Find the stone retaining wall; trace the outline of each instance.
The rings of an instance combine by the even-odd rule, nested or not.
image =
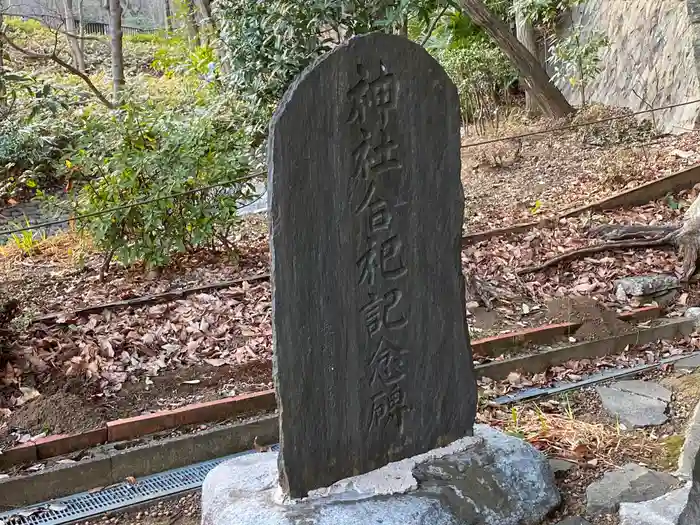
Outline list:
[[[602,70],[595,81],[587,88],[587,98],[591,101],[613,106],[627,107],[635,111],[677,103],[700,98],[700,0],[590,0],[571,10],[569,23],[565,27],[581,26],[584,35],[593,31],[603,32],[612,44],[601,52]],[[700,114],[700,103],[655,113],[656,124],[665,132],[678,133],[694,128]],[[559,85],[569,101],[577,106],[581,102],[579,92],[563,82]],[[568,29],[563,29],[562,36],[566,35]]]

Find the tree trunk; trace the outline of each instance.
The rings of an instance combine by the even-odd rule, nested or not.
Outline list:
[[[123,52],[122,11],[120,0],[109,0],[110,26],[111,56],[112,62],[113,104],[119,104],[121,94],[125,83],[124,72]]]
[[[186,0],[185,4],[186,12],[186,23],[190,39],[190,43],[192,43],[197,47],[201,46],[201,41],[199,33],[199,30],[196,18],[196,9],[194,4],[194,0]]]
[[[526,49],[510,31],[506,25],[487,8],[481,0],[460,0],[460,4],[463,10],[472,20],[486,31],[508,57],[518,70],[539,106],[547,115],[555,117],[562,117],[574,111],[561,92],[551,82],[547,73],[532,54]]]
[[[66,33],[66,37],[70,48],[74,66],[81,72],[85,72],[85,63],[82,50],[77,37],[76,39],[77,31],[73,10],[73,5],[72,0],[63,0],[63,10],[65,18]]]
[[[211,31],[213,39],[212,46],[214,47],[219,63],[222,72],[228,75],[230,72],[230,68],[226,59],[226,55],[221,49],[219,36],[219,28],[217,22],[214,17],[211,5],[211,0],[200,0],[200,2],[202,13],[206,19]]]
[[[172,12],[170,2],[170,0],[164,0],[165,14],[165,26],[167,31],[170,32],[173,30],[172,23]]]
[[[79,32],[80,39],[79,42],[81,52],[85,57],[85,38],[84,40],[85,32],[84,5],[84,0],[79,0],[78,8]]]
[[[211,0],[200,0],[201,10],[203,15],[207,20],[208,24],[215,25],[214,20],[212,15]]]
[[[528,51],[535,57],[540,57],[535,30],[532,24],[526,20],[526,16],[521,7],[517,7],[515,12],[516,30],[517,38]],[[532,95],[532,90],[526,87],[525,92],[525,104],[527,113],[531,115],[537,114],[539,109],[536,98]],[[520,79],[522,83],[527,86],[523,79]]]
[[[684,220],[683,225],[677,235],[676,239],[676,243],[678,247],[678,253],[683,262],[681,280],[686,281],[692,277],[696,270],[700,253],[700,198],[696,198],[684,215]]]

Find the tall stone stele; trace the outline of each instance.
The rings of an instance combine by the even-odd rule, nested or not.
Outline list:
[[[296,80],[284,97],[272,120],[268,149],[272,264],[274,369],[280,415],[279,484],[292,497],[303,497],[311,490],[447,444],[472,432],[476,407],[476,387],[465,316],[464,281],[461,269],[461,240],[464,200],[460,176],[460,115],[457,89],[441,67],[421,46],[401,37],[375,33],[354,38],[320,59]]]

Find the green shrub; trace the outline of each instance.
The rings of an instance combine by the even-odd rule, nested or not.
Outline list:
[[[482,112],[493,110],[498,103],[502,94],[517,78],[517,73],[507,58],[500,49],[488,42],[477,40],[467,47],[450,48],[434,51],[435,56],[455,83],[459,92],[462,117],[467,123]]]
[[[113,115],[109,127],[96,126],[93,130],[99,137],[94,147],[79,150],[66,164],[69,169],[87,174],[94,173],[100,176],[80,189],[75,213],[84,214],[186,191],[231,180],[249,173],[246,151],[248,140],[239,129],[239,119],[235,108],[220,100],[207,107],[184,111],[180,108],[147,107],[139,109],[128,106]],[[242,200],[252,197],[254,189],[250,181],[150,203],[91,218],[83,224],[98,248],[105,251],[108,262],[112,255],[125,264],[143,261],[149,266],[164,266],[173,254],[202,247],[230,249],[229,238],[239,219],[237,209]]]

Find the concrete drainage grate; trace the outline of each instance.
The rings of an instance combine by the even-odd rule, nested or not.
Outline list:
[[[237,454],[140,478],[135,485],[123,483],[97,491],[86,492],[17,510],[10,511],[0,514],[0,525],[62,525],[94,517],[99,515],[200,488],[209,471],[221,463],[234,457],[252,453],[252,450]]]

